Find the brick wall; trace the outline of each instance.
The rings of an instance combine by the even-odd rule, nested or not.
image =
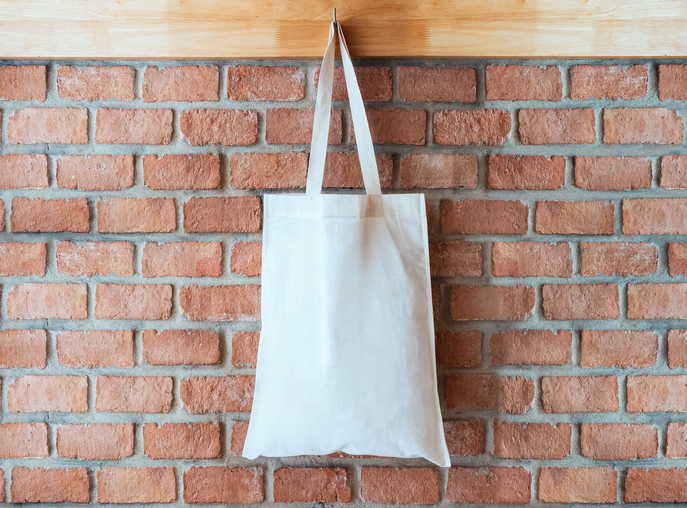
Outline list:
[[[4,62],[0,69],[1,128],[0,185],[1,364],[0,497],[9,503],[272,503],[276,502],[455,503],[591,503],[686,502],[687,412],[687,164],[684,117],[687,112],[687,65],[655,61],[441,61],[362,61],[358,72],[377,148],[382,184],[390,192],[425,192],[430,212],[430,245],[436,315],[439,386],[453,468],[443,470],[423,461],[344,456],[246,460],[239,457],[250,411],[259,334],[261,194],[305,185],[318,62]],[[342,75],[337,69],[325,185],[341,193],[362,187]]]

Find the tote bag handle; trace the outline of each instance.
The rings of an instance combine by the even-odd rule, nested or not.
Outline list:
[[[351,60],[340,25],[334,21],[330,28],[329,41],[323,60],[319,77],[310,154],[306,187],[306,195],[313,195],[320,194],[322,190],[325,160],[326,156],[332,97],[335,46],[334,42],[337,28],[339,38],[343,67],[350,105],[351,115],[356,136],[356,142],[365,188],[368,195],[381,195],[381,188],[371,135],[361,95]]]

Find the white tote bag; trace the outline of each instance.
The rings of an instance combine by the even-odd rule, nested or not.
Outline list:
[[[322,455],[340,451],[350,454],[408,458],[421,456],[443,467],[451,466],[445,442],[437,390],[426,212],[423,194],[382,195],[370,132],[355,74],[342,33],[338,27],[343,65],[365,187],[367,195],[321,194],[327,143],[332,89],[336,27],[334,22],[320,73],[306,194],[265,194],[262,270],[262,327],[258,353],[255,392],[243,456],[250,459],[262,456]]]

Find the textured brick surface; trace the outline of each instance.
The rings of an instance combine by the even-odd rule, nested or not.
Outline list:
[[[455,102],[472,103],[476,102],[476,74],[474,68],[426,68],[410,66],[399,67],[399,96],[407,101]]]
[[[482,362],[482,333],[478,332],[443,332],[436,334],[435,343],[436,358],[437,366],[446,367],[479,367]]]
[[[452,286],[451,291],[451,303],[450,308],[451,318],[456,321],[471,320],[490,320],[521,321],[529,317],[534,309],[534,301],[535,297],[533,288],[522,285],[515,286]]]
[[[603,142],[610,144],[651,143],[666,144],[681,144],[683,139],[683,118],[681,114],[674,110],[663,108],[651,108],[633,109],[614,108],[605,110],[603,114],[604,130]]]
[[[486,100],[503,100],[507,101],[524,100],[561,101],[562,96],[562,85],[560,69],[555,64],[543,67],[519,65],[487,65],[486,70]]]
[[[152,189],[161,190],[184,189],[213,189],[219,187],[221,180],[220,159],[218,155],[212,154],[203,154],[181,155],[172,154],[163,156],[147,155],[143,157],[143,168],[145,185]]]
[[[153,330],[145,330],[142,335],[143,359],[147,364],[157,365],[214,364],[220,361],[220,338],[218,333],[210,330],[197,329],[199,330],[164,330],[160,332]]]
[[[47,355],[46,348],[46,332],[43,330],[5,330],[0,333],[0,366],[3,368],[29,368],[34,367],[45,368]]]
[[[194,377],[181,380],[180,393],[182,405],[189,413],[198,414],[221,412],[250,411],[254,389],[254,376],[226,376],[224,377]]]
[[[134,253],[133,245],[129,242],[88,242],[78,243],[66,241],[57,242],[56,253],[57,270],[65,275],[74,276],[114,275],[123,276],[129,276],[134,275],[133,259]]]
[[[607,243],[598,243],[580,242],[581,264],[580,273],[585,276],[608,275],[616,275],[627,276],[632,275],[643,276],[655,273],[658,267],[658,252],[655,245],[644,243],[621,243],[617,242]]]
[[[658,448],[658,434],[657,429],[654,425],[644,424],[581,424],[581,452],[583,456],[599,460],[630,460],[640,458],[656,457]]]
[[[27,232],[35,233],[42,232],[65,232],[86,233],[90,231],[90,213],[87,200],[83,198],[63,199],[47,199],[39,198],[33,199],[16,197],[12,199],[11,210],[11,230],[16,233]]]
[[[545,423],[494,422],[494,455],[504,458],[521,459],[531,458],[538,459],[562,459],[569,455],[571,443],[571,425],[562,423],[555,426]]]
[[[64,319],[87,319],[87,285],[70,283],[62,284],[52,284],[26,283],[15,287],[7,293],[7,314],[9,319],[32,319],[41,318]]]
[[[568,235],[585,234],[612,234],[614,229],[614,215],[615,205],[608,201],[576,201],[572,202],[556,201],[538,201],[536,215],[536,232],[542,234],[564,234]]]
[[[111,156],[107,155],[97,155],[95,156],[64,156],[57,159],[57,168],[56,173],[58,186],[63,188],[85,190],[119,190],[130,187],[134,184],[134,157],[130,155]]]
[[[518,365],[523,364],[546,365],[564,365],[572,360],[572,333],[568,330],[560,330],[556,332],[545,330],[510,330],[492,334],[490,340],[491,361],[492,365]]]
[[[232,365],[237,368],[255,368],[257,363],[257,354],[260,334],[257,332],[236,332],[232,334],[231,344],[232,346]]]
[[[455,503],[467,503],[500,504],[508,503],[521,504],[527,503],[531,498],[531,473],[522,467],[453,467],[449,469],[446,495],[449,500]]]
[[[257,115],[254,111],[242,110],[195,109],[182,112],[180,116],[180,129],[183,139],[191,145],[199,146],[220,144],[229,146],[240,145],[249,145],[255,143],[257,139],[258,120]]]
[[[290,108],[282,108],[278,109],[269,109],[265,116],[265,139],[268,144],[310,144],[312,137],[312,133],[314,117],[314,109],[305,110]],[[342,140],[341,110],[334,109],[330,115],[330,125],[328,139],[328,144],[340,144]]]
[[[361,496],[364,501],[375,503],[394,504],[435,504],[439,499],[439,479],[435,470],[428,468],[416,468],[402,469],[379,467],[362,467],[360,480]]]
[[[77,368],[109,367],[128,368],[134,367],[134,343],[132,331],[63,331],[56,334],[55,339],[58,362],[66,367]]]
[[[387,67],[356,67],[355,72],[361,95],[364,101],[389,101],[393,96],[391,68]],[[345,82],[343,67],[334,66],[332,100],[348,100],[348,95]],[[319,79],[320,68],[318,67],[315,71],[314,87],[317,88]]]
[[[133,144],[156,145],[166,145],[170,143],[172,134],[172,128],[173,112],[168,109],[100,109],[97,114],[95,138],[97,143],[110,144]]]
[[[47,164],[47,156],[40,154],[9,154],[0,156],[0,188],[7,189],[16,189],[29,188],[38,189],[48,187]]]
[[[650,502],[659,503],[682,503],[687,502],[687,475],[685,470],[676,468],[656,469],[628,468],[625,483],[625,503],[632,503]]]
[[[568,144],[585,144],[594,143],[595,139],[594,110],[585,108],[578,108],[574,109],[523,109],[519,111],[519,135],[523,145]]]
[[[571,83],[570,98],[574,100],[599,99],[619,99],[632,100],[644,97],[647,93],[648,72],[646,65],[634,65],[623,67],[616,65],[576,65],[571,68],[570,75]]]
[[[47,245],[43,243],[24,243],[15,242],[11,243],[0,243],[0,276],[26,276],[33,275],[44,276],[46,271]]]
[[[176,499],[176,482],[173,468],[167,467],[136,468],[132,467],[105,467],[97,471],[98,499],[100,503],[170,503]]]
[[[496,189],[520,189],[543,190],[554,190],[562,187],[565,182],[565,158],[558,156],[549,157],[529,155],[489,155],[488,160],[488,187]]]
[[[8,117],[7,131],[9,144],[18,144],[51,143],[64,144],[85,144],[88,140],[87,128],[88,114],[86,109],[78,108],[27,108],[18,110]]]
[[[494,242],[492,249],[492,269],[495,276],[527,277],[532,276],[570,277],[572,273],[572,262],[570,245],[566,243],[559,243],[553,244],[534,242]]]
[[[163,68],[153,67],[148,67],[145,72],[142,92],[143,99],[147,102],[170,101],[217,101],[219,97],[219,72],[217,66],[171,66]]]
[[[136,412],[141,413],[166,413],[170,411],[172,400],[172,378],[160,376],[121,377],[113,376],[100,376],[97,381],[95,406],[97,412],[122,413]]]
[[[58,457],[87,460],[119,460],[134,455],[134,423],[126,424],[68,424],[58,426],[56,434],[56,447]]]
[[[102,199],[97,202],[98,224],[98,232],[112,233],[172,232],[176,227],[176,214],[173,198],[125,198],[111,197]]]
[[[302,99],[305,93],[305,73],[303,69],[297,67],[283,66],[254,66],[239,65],[228,68],[227,81],[227,99],[232,100],[239,100],[243,101],[258,100],[285,101],[294,101]]]
[[[531,408],[534,401],[534,384],[532,380],[522,377],[503,377],[476,375],[469,376],[450,376],[446,378],[445,392],[447,407],[451,409],[494,409],[500,412],[515,414],[521,414],[526,412]]]
[[[437,111],[434,115],[434,122],[433,126],[434,138],[437,143],[444,145],[468,145],[472,144],[501,145],[510,138],[511,120],[509,112],[496,109],[486,110],[447,110]]]
[[[402,159],[401,166],[401,187],[405,189],[418,188],[476,188],[478,181],[478,161],[475,155],[429,155],[414,154]]]
[[[342,468],[281,468],[274,472],[274,484],[273,489],[275,502],[318,502],[322,503],[329,502],[351,502],[351,490],[348,485],[347,472]]]
[[[652,172],[650,159],[637,157],[575,157],[575,182],[576,186],[590,190],[624,190],[646,188],[651,187]]]
[[[615,376],[581,377],[542,377],[542,401],[544,409],[547,413],[602,412],[615,412],[619,409],[618,388],[618,381]]]
[[[656,363],[658,351],[658,336],[655,332],[647,331],[601,330],[582,330],[581,338],[580,367],[587,368],[605,367],[640,368],[649,367]]]
[[[46,67],[42,65],[7,65],[0,68],[0,100],[37,100],[44,101],[46,97],[47,82],[46,75]]]
[[[565,467],[546,467],[541,469],[539,480],[539,500],[546,503],[617,503],[617,491],[618,471],[607,467],[583,467],[579,468]]]
[[[191,233],[226,232],[256,232],[260,229],[261,221],[261,206],[259,198],[250,196],[240,197],[199,197],[191,198],[183,204],[184,224],[184,231]]]
[[[87,377],[72,375],[66,376],[43,376],[29,375],[16,378],[8,385],[7,398],[7,404],[10,412],[67,412],[82,413],[87,411]]]
[[[193,459],[209,459],[219,457],[221,452],[220,437],[220,427],[218,423],[202,422],[196,423],[170,423],[162,425],[152,423],[143,425],[144,454],[153,459],[176,459],[180,458]]]
[[[71,101],[92,100],[108,100],[113,99],[121,101],[130,101],[135,99],[134,86],[134,69],[127,66],[88,66],[79,68],[71,66],[58,66],[57,71],[57,91],[60,97]]]
[[[47,429],[46,423],[5,423],[0,425],[0,457],[8,459],[11,458],[48,458]]]
[[[441,201],[441,229],[443,233],[466,234],[522,234],[526,233],[528,228],[527,222],[528,206],[519,201],[501,201],[468,200],[464,201]]]
[[[549,320],[592,319],[613,319],[619,317],[619,291],[617,286],[613,284],[582,284],[578,285],[566,284],[547,284],[542,287],[543,309],[545,318]]]
[[[86,468],[56,469],[39,468],[33,469],[22,467],[13,467],[12,471],[11,498],[12,503],[88,503],[90,499],[88,473]]]
[[[219,276],[222,272],[222,248],[220,242],[179,242],[161,243],[147,242],[143,251],[142,272],[145,277],[190,277]]]
[[[192,467],[183,473],[184,493],[184,501],[188,503],[260,503],[264,500],[263,487],[263,474],[262,469],[254,467]]]

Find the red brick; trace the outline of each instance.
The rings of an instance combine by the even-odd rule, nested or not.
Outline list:
[[[58,66],[57,71],[57,92],[60,97],[69,100],[111,100],[130,101],[135,99],[134,86],[134,68],[126,66],[87,66],[80,69],[72,66]]]
[[[279,108],[281,109],[268,109],[265,116],[265,141],[270,144],[310,144],[312,139],[312,133],[314,117],[314,109]],[[336,110],[331,111],[328,139],[328,144],[340,144],[342,140],[341,110]]]
[[[56,430],[56,440],[57,456],[74,459],[87,460],[119,460],[134,455],[134,424],[79,424],[59,425]]]
[[[683,140],[683,117],[678,111],[662,108],[649,108],[635,109],[615,108],[611,109],[605,108],[603,115],[604,134],[603,142],[607,144],[653,143],[664,144],[681,144]]]
[[[432,468],[412,468],[402,469],[387,467],[362,467],[360,474],[361,497],[363,501],[384,504],[436,504],[439,500],[439,479],[437,473]]]
[[[96,290],[95,319],[128,319],[151,320],[166,320],[170,318],[172,307],[172,285],[114,284],[98,284]]]
[[[401,162],[401,188],[405,189],[420,188],[476,188],[478,181],[478,163],[477,156],[473,154],[412,154],[403,158]]]
[[[112,109],[102,108],[97,111],[96,122],[96,131],[95,135],[96,143],[103,144],[133,144],[156,145],[168,145],[171,140],[173,128],[173,114],[171,109]]]
[[[170,503],[176,501],[176,484],[173,467],[153,467],[145,468],[123,467],[105,467],[97,471],[98,503]]]
[[[523,285],[514,285],[510,286],[451,286],[450,318],[455,321],[474,320],[492,320],[521,321],[527,319],[534,312],[535,298],[534,288]]]
[[[231,504],[254,503],[260,503],[264,500],[263,487],[263,473],[261,468],[251,467],[192,467],[183,474],[184,492],[184,502],[189,503],[227,503]]]
[[[426,145],[425,135],[427,114],[425,110],[415,109],[368,109],[366,112],[373,143],[378,144],[386,144]],[[350,123],[351,140],[355,141],[353,122]]]
[[[4,210],[4,204],[3,200],[0,199],[0,231],[4,231],[5,229]]]
[[[173,397],[172,390],[172,377],[153,376],[119,377],[102,375],[97,378],[95,407],[97,412],[122,413],[166,413],[170,411]]]
[[[627,235],[660,234],[687,234],[687,199],[670,198],[668,199],[623,199],[623,233]]]
[[[133,331],[112,331],[88,330],[86,331],[62,331],[55,334],[57,359],[61,365],[72,368],[116,367],[121,368],[134,368]]]
[[[218,276],[222,274],[222,247],[220,242],[177,242],[163,243],[147,242],[143,251],[142,270],[143,277],[187,277]]]
[[[27,276],[32,275],[45,276],[46,262],[47,244],[43,243],[16,243],[0,243],[0,276]]]
[[[232,155],[230,159],[231,177],[231,185],[235,188],[245,189],[266,188],[270,189],[277,188],[305,188],[308,166],[308,153],[237,153]]]
[[[448,481],[446,489],[446,496],[451,502],[458,503],[501,504],[505,503],[514,504],[527,504],[531,498],[531,473],[522,467],[451,467],[448,472]]]
[[[634,65],[624,68],[617,65],[576,65],[571,68],[571,87],[570,96],[572,100],[601,99],[621,99],[628,100],[639,99],[647,95],[648,74],[646,65]]]
[[[180,288],[179,300],[182,313],[187,318],[193,321],[230,321],[243,320],[252,321],[260,319],[260,286],[256,285],[201,286],[193,285]]]
[[[20,100],[22,101],[35,100],[45,101],[47,88],[47,76],[46,67],[42,65],[26,65],[20,66],[10,65],[0,66],[0,100]]]
[[[355,67],[355,73],[362,97],[364,101],[388,101],[392,99],[393,94],[391,69],[388,67]],[[333,100],[349,101],[343,68],[338,66],[334,68],[332,96]],[[314,86],[317,88],[319,79],[320,68],[318,67],[315,72]]]
[[[644,424],[583,424],[581,426],[581,455],[597,460],[629,460],[656,457],[658,448],[658,430],[654,425]]]
[[[90,156],[62,156],[57,159],[57,167],[56,174],[58,187],[83,190],[120,190],[134,186],[134,155],[92,155]]]
[[[246,110],[221,110],[213,109],[209,110],[195,109],[182,112],[180,116],[180,128],[183,139],[191,145],[203,145],[220,144],[229,146],[254,144],[257,140],[258,118],[256,111]]]
[[[661,158],[661,166],[660,175],[661,173],[660,187],[667,189],[682,189],[687,188],[687,156],[677,155],[667,155],[662,157]]]
[[[687,469],[652,469],[628,468],[625,483],[625,503],[640,503],[645,502],[668,503],[687,502]]]
[[[346,468],[316,468],[286,467],[275,470],[273,474],[274,480],[273,489],[274,501],[290,503],[297,502],[305,503],[309,502],[324,503],[342,502],[347,503],[351,501],[351,490],[348,482]]]
[[[221,456],[220,433],[220,424],[209,422],[198,422],[194,423],[168,423],[161,425],[150,423],[143,425],[144,454],[152,459],[177,459],[181,458],[194,459],[206,459],[217,458]]]
[[[170,66],[165,68],[155,67],[147,67],[145,70],[142,94],[143,100],[147,102],[168,101],[219,101],[219,71],[217,66]]]
[[[617,503],[617,491],[618,471],[607,467],[584,467],[580,468],[560,467],[544,467],[540,469],[539,484],[539,500],[543,502],[557,503]]]
[[[49,284],[27,283],[15,286],[7,294],[7,315],[9,319],[87,319],[87,284]]]
[[[444,332],[436,334],[435,344],[436,354],[436,362],[437,366],[448,367],[479,367],[482,363],[482,332]]]
[[[559,156],[513,155],[488,155],[488,187],[496,189],[519,189],[542,190],[553,190],[561,188],[565,182],[565,157]]]
[[[27,108],[17,110],[8,117],[8,143],[15,144],[51,143],[60,144],[84,144],[88,143],[87,124],[87,110],[76,108]]]
[[[547,413],[572,413],[579,412],[586,413],[617,412],[619,408],[618,389],[618,380],[616,376],[581,377],[571,377],[543,377],[541,381],[542,391],[542,402],[544,409]]]
[[[656,363],[658,351],[658,335],[653,331],[607,330],[603,331],[589,330],[582,330],[581,335],[581,344],[580,367],[585,368],[607,367],[634,368],[650,367]]]
[[[687,283],[665,284],[627,284],[627,315],[628,319],[687,319]]]
[[[434,317],[438,319],[438,314],[440,309],[442,298],[441,291],[441,287],[435,284],[432,284],[431,289],[431,294],[432,302]]]
[[[31,469],[23,467],[12,467],[11,498],[11,503],[52,503],[56,502],[89,503],[90,499],[89,488],[90,484],[86,468],[56,469],[47,469],[43,468]]]
[[[473,421],[443,421],[443,427],[445,438],[450,456],[476,456],[484,453],[485,445],[485,431],[483,422]]]
[[[687,399],[683,396],[687,388],[687,376],[683,375],[676,376],[631,376],[627,378],[627,412],[687,412]]]
[[[684,85],[687,78],[687,66],[676,64],[665,64],[658,66],[658,92],[660,100],[673,99],[682,100],[687,99],[687,87]]]
[[[670,369],[674,368],[687,367],[687,331],[683,330],[674,329],[668,331],[668,361]]]
[[[164,330],[160,332],[153,330],[145,330],[142,334],[143,360],[150,365],[207,365],[219,363],[220,359],[220,338],[218,333],[211,330],[199,329],[195,330]]]
[[[650,188],[652,179],[651,160],[645,157],[588,157],[576,156],[575,161],[575,186],[589,190],[625,190]]]
[[[465,410],[473,409],[488,410],[495,410],[512,414],[522,414],[526,412],[534,405],[534,380],[521,377],[504,377],[481,375],[461,375],[459,376],[447,376],[445,384],[445,395],[447,408]]]
[[[450,67],[442,68],[428,68],[408,66],[400,66],[399,71],[399,96],[406,101],[447,102],[475,103],[476,99],[476,73],[474,68],[454,68]]]
[[[0,332],[0,367],[5,368],[26,368],[37,367],[42,369],[46,367],[46,332],[43,330],[5,330]],[[0,446],[4,440],[0,440]]]
[[[620,275],[624,276],[633,275],[638,276],[649,275],[656,272],[658,263],[656,246],[648,243],[596,243],[580,242],[581,256],[581,266],[580,273],[585,276],[608,275]]]
[[[169,197],[147,198],[133,198],[107,197],[97,201],[98,231],[102,233],[131,233],[154,232],[173,232],[176,228],[176,214],[174,202],[174,198]]]
[[[342,187],[357,188],[363,188],[364,184],[358,154],[354,153],[328,152],[326,156],[323,183],[324,188]],[[393,161],[390,154],[375,154],[381,186],[384,189],[390,189],[392,185]]]
[[[566,423],[559,423],[555,425],[544,423],[496,422],[494,424],[494,455],[502,458],[521,459],[562,459],[570,455],[571,441],[571,425]]]
[[[86,233],[90,232],[88,200],[84,198],[76,199],[43,199],[39,198],[33,199],[17,197],[12,199],[11,222],[12,233],[29,232],[67,232]]]
[[[185,202],[183,206],[184,222],[184,230],[188,233],[226,232],[256,232],[260,230],[261,216],[260,198],[255,196],[242,196],[240,197],[194,197]]]
[[[572,262],[570,244],[563,242],[553,244],[540,242],[494,242],[492,253],[492,268],[495,276],[527,277],[549,276],[554,277],[570,277],[572,273]]]
[[[0,155],[0,188],[7,189],[21,189],[25,188],[42,189],[48,187],[47,166],[47,157],[43,154],[8,154],[6,155]]]
[[[30,375],[16,378],[8,385],[8,411],[13,412],[64,412],[83,413],[87,411],[87,376],[36,376]]]
[[[231,431],[230,454],[237,456],[240,456],[242,453],[246,437],[249,421],[233,421],[231,424]]]
[[[162,156],[154,155],[144,155],[143,160],[144,182],[147,187],[157,190],[195,189],[212,189],[219,188],[221,183],[220,158],[218,154],[171,154]]]
[[[430,269],[432,277],[452,277],[456,276],[473,277],[478,277],[482,275],[482,244],[478,243],[457,241],[452,241],[448,242],[429,242]]]
[[[673,458],[683,458],[687,457],[687,423],[668,423],[667,430],[667,438],[666,457]]]
[[[520,201],[500,201],[478,200],[454,201],[441,200],[441,232],[451,234],[526,234],[528,227],[527,220],[528,206]]]
[[[491,365],[564,365],[572,360],[572,333],[568,330],[560,330],[556,332],[548,330],[521,330],[515,329],[492,334],[490,338]]]
[[[231,254],[230,268],[232,272],[251,277],[261,275],[262,253],[262,242],[247,242],[237,241],[234,245]]]
[[[129,242],[85,242],[80,244],[66,241],[58,241],[56,248],[57,269],[61,273],[72,276],[114,275],[123,276],[134,276],[133,259],[133,244]]]
[[[257,356],[260,332],[234,332],[232,335],[232,365],[236,368],[255,368],[257,363]]]
[[[673,243],[668,243],[668,254],[669,272],[671,276],[682,275],[687,274],[687,244]]]
[[[468,145],[472,144],[501,145],[510,138],[511,124],[511,112],[495,109],[486,109],[484,110],[443,110],[435,112],[433,128],[435,142],[444,145]]]
[[[248,66],[239,65],[228,68],[227,83],[227,99],[232,100],[250,101],[257,100],[282,101],[297,101],[305,98],[305,71],[299,67],[279,66]]]
[[[5,423],[0,425],[0,457],[5,459],[10,458],[48,458],[47,427],[46,423]]]
[[[536,231],[540,234],[613,234],[614,228],[614,217],[615,205],[609,201],[578,201],[574,202],[560,201],[538,201],[536,212]]]
[[[525,100],[560,101],[562,97],[562,88],[561,73],[558,65],[550,65],[546,67],[522,65],[486,65],[486,100],[504,100],[508,101]]]
[[[227,376],[223,377],[194,377],[180,380],[180,394],[183,407],[191,414],[200,414],[224,412],[250,412],[252,403],[255,381],[254,376]]]
[[[546,320],[600,319],[616,319],[620,318],[619,307],[619,295],[618,286],[614,284],[560,284],[554,285],[546,284],[542,286],[543,310]]]
[[[590,108],[578,108],[574,109],[522,109],[518,111],[519,134],[522,145],[571,144],[591,144],[595,142],[596,136],[594,110]]]

